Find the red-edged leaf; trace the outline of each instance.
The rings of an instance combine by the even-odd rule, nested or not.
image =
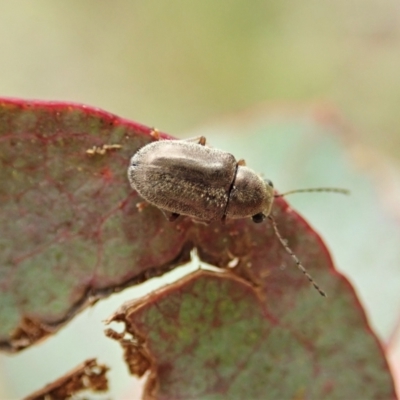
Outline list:
[[[328,399],[392,399],[396,397],[385,359],[374,335],[369,331],[363,314],[359,312],[358,303],[347,282],[336,279],[334,299],[323,302],[305,294],[301,290],[294,293],[283,293],[275,289],[274,280],[267,275],[258,289],[228,273],[222,274],[200,271],[169,287],[138,302],[127,304],[112,317],[111,321],[124,321],[128,332],[133,335],[135,345],[127,348],[127,340],[123,340],[128,364],[137,366],[138,354],[145,355],[151,364],[150,373],[143,398],[172,399]],[[329,268],[330,261],[324,252],[318,251],[319,244],[315,242],[314,247],[322,267]]]
[[[1,176],[0,197],[4,206],[0,215],[1,243],[0,283],[4,294],[0,298],[0,335],[3,349],[16,350],[25,347],[69,319],[85,305],[114,291],[169,269],[188,258],[188,251],[195,245],[202,260],[223,268],[236,263],[236,277],[200,273],[145,299],[124,317],[124,311],[116,319],[126,319],[130,329],[139,331],[152,362],[153,371],[159,375],[150,382],[157,382],[159,396],[196,396],[198,392],[212,398],[243,397],[244,393],[279,398],[289,393],[291,397],[335,397],[343,395],[371,393],[379,397],[395,398],[393,384],[381,349],[348,282],[334,270],[326,249],[315,232],[281,199],[275,203],[273,213],[282,234],[310,272],[328,294],[328,299],[321,298],[294,266],[293,261],[283,249],[268,223],[256,225],[249,220],[229,221],[225,225],[217,223],[206,226],[181,217],[175,224],[168,223],[160,211],[150,206],[140,211],[136,206],[140,199],[129,187],[126,176],[129,158],[142,145],[151,140],[151,129],[87,107],[70,105],[4,101],[0,105]],[[205,367],[191,373],[199,379],[189,387],[179,374],[187,365],[186,352],[196,366],[194,355],[204,348]],[[213,386],[208,374],[210,369],[229,378],[213,379],[222,382]],[[254,326],[253,334],[243,346],[239,347],[249,324]],[[182,346],[195,331],[199,337],[183,351]],[[224,347],[217,353],[229,359],[215,359],[213,344]],[[218,363],[236,369],[236,375],[216,367]],[[164,352],[158,340],[161,336],[172,351]],[[257,381],[274,382],[272,386],[260,386]],[[342,371],[350,364],[353,373],[349,375]],[[235,358],[231,357],[236,348],[240,350]],[[174,335],[160,335],[166,330]],[[202,317],[205,309],[210,317]]]
[[[346,274],[354,285],[375,331],[385,340],[390,337],[399,317],[400,291],[400,223],[400,171],[396,163],[372,149],[362,146],[353,128],[346,123],[337,111],[321,106],[269,106],[255,108],[190,133],[188,135],[205,135],[213,146],[225,149],[240,158],[245,158],[247,163],[273,181],[278,191],[283,192],[288,190],[322,186],[343,187],[350,190],[350,196],[330,194],[298,194],[287,198],[291,205],[295,206],[315,229],[322,234],[339,270]]]
[[[90,107],[61,103],[50,103],[2,100],[0,104],[0,201],[2,205],[0,215],[0,348],[13,351],[26,347],[55,329],[70,318],[84,306],[121,288],[170,268],[189,256],[182,252],[185,230],[180,231],[166,221],[163,215],[151,206],[139,212],[136,206],[140,199],[131,189],[127,180],[127,166],[133,153],[151,140],[151,129]],[[122,148],[106,150],[104,154],[91,154],[96,148],[103,149],[105,145]]]

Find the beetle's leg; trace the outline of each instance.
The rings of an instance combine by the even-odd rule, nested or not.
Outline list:
[[[197,142],[197,144],[204,146],[206,145],[206,137],[202,136],[192,138],[184,139],[184,141],[193,142]]]
[[[175,221],[180,215],[181,214],[175,213],[171,213],[168,219],[171,222]]]
[[[199,139],[198,144],[199,144],[203,146],[207,145],[206,144],[206,138],[204,136],[200,136]]]
[[[137,208],[139,212],[141,212],[150,204],[144,201],[141,202],[140,202],[136,204],[136,208]]]
[[[193,218],[192,221],[199,224],[208,225],[213,221],[211,220],[204,220]]]
[[[180,214],[167,211],[163,210],[161,210],[169,222],[172,222],[176,220],[180,215]]]
[[[244,159],[240,159],[237,163],[238,166],[246,166],[246,161]]]
[[[150,131],[150,136],[152,136],[155,140],[159,141],[157,140],[160,140],[160,134],[158,130],[159,129],[153,128],[152,129],[151,133]]]

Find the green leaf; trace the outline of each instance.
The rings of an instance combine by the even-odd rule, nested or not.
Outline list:
[[[131,189],[127,179],[127,167],[130,157],[142,146],[152,140],[150,128],[124,120],[108,113],[90,107],[61,103],[49,103],[2,100],[0,104],[0,201],[2,205],[0,215],[0,282],[2,289],[0,300],[0,347],[6,350],[15,351],[25,347],[54,331],[85,306],[124,287],[162,273],[188,258],[188,253],[183,247],[185,228],[179,231],[169,224],[158,210],[148,207],[140,212],[136,205],[141,201]],[[158,250],[149,252],[149,246]],[[105,146],[118,147],[106,150]]]
[[[386,399],[395,398],[393,384],[379,345],[373,334],[367,329],[364,315],[360,312],[356,298],[346,282],[337,279],[332,297],[328,300],[317,298],[312,291],[296,290],[291,293],[286,284],[280,283],[288,292],[280,291],[274,277],[279,271],[265,277],[257,289],[229,273],[196,272],[178,283],[152,294],[143,300],[125,304],[109,321],[125,321],[127,332],[133,335],[134,343],[140,343],[140,354],[147,354],[152,363],[150,377],[146,384],[144,398],[171,399],[291,399],[295,398],[320,399]],[[136,354],[131,348],[124,354],[130,365],[135,365]],[[318,260],[322,269],[329,268],[330,259],[319,253]],[[263,269],[262,262],[254,268]]]

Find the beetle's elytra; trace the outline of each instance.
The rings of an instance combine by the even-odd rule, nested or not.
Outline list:
[[[271,221],[276,235],[285,249],[294,259],[298,267],[321,294],[326,295],[307,272],[281,236],[274,220],[270,214],[274,198],[283,195],[275,195],[272,182],[262,178],[256,173],[245,165],[244,159],[237,161],[233,155],[224,151],[205,146],[207,140],[203,137],[192,140],[161,140],[153,142],[143,147],[132,157],[128,171],[128,177],[131,185],[140,195],[143,199],[161,209],[172,222],[180,215],[184,215],[206,222],[220,220],[251,217],[255,223],[262,222],[267,216]],[[333,191],[347,193],[344,189],[320,188],[299,191]]]

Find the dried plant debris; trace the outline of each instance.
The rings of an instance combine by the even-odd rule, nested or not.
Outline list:
[[[25,316],[21,320],[20,324],[14,331],[11,336],[10,346],[10,350],[15,351],[28,347],[33,343],[45,338],[52,333],[51,327],[46,326],[40,322],[29,318]]]
[[[122,148],[122,146],[118,144],[113,144],[107,145],[109,144],[105,144],[101,146],[94,146],[91,148],[86,150],[86,154],[91,155],[105,155],[108,151],[117,150]]]
[[[146,371],[150,369],[151,365],[151,358],[149,353],[145,346],[144,341],[139,335],[126,331],[120,334],[109,328],[105,330],[105,335],[119,342],[123,349],[124,353],[124,359],[128,367],[130,373],[139,377],[142,377]]]
[[[109,369],[106,365],[98,364],[96,359],[91,359],[85,361],[67,374],[28,396],[23,400],[49,400],[68,399],[73,397],[77,392],[89,390],[96,392],[108,391],[108,382],[106,376],[106,374]]]

